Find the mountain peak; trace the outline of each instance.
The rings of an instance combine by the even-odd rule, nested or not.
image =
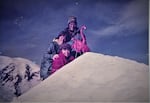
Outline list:
[[[84,54],[76,59],[70,63],[64,66],[41,83],[33,88],[29,91],[21,96],[16,100],[13,101],[26,102],[80,102],[123,102],[121,101],[130,102],[143,102],[148,101],[149,97],[148,96],[148,74],[149,70],[147,65],[130,60],[118,57],[116,57],[100,54],[94,53],[90,53],[90,52]]]
[[[14,97],[19,96],[26,92],[31,88],[41,82],[38,80],[40,79],[39,74],[39,66],[35,64],[31,61],[23,58],[12,58],[5,56],[0,56],[0,92],[1,90],[0,97],[0,101],[3,101],[7,102],[12,101]]]

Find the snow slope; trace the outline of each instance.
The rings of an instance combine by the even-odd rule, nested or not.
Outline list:
[[[37,65],[31,61],[23,58],[12,58],[5,56],[0,56],[0,102],[9,102],[13,100],[14,98],[19,96],[26,92],[31,88],[40,83],[39,73],[39,69],[40,69],[38,65]],[[28,71],[29,75],[27,75],[27,73]]]
[[[114,56],[110,56],[101,54],[94,53],[88,52],[90,53],[86,53],[63,67],[51,76],[38,85],[34,87],[29,91],[24,94],[18,98],[13,100],[15,101],[14,102],[18,101],[19,102],[148,102],[149,98],[149,93],[148,80],[149,70],[148,65],[147,65],[130,60]]]

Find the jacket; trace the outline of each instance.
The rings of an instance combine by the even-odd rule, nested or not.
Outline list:
[[[46,54],[45,52],[41,63],[40,72],[40,77],[44,79],[48,77],[50,72],[51,72],[52,67],[52,63],[53,59],[52,58],[54,55],[59,53],[60,46],[59,46],[57,42],[53,41],[55,42],[51,42],[46,52]]]
[[[67,59],[61,51],[59,54],[59,57],[54,60],[53,59],[52,66],[52,70],[51,75],[53,73],[65,65],[73,60],[75,58],[73,56],[69,56]]]

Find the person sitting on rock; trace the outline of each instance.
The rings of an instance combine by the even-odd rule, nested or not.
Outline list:
[[[60,52],[58,58],[57,57],[54,61],[53,59],[52,66],[52,70],[50,76],[52,74],[62,67],[66,64],[72,61],[73,59],[74,61],[74,58],[71,54],[71,46],[68,44],[63,44],[60,48]]]
[[[43,81],[45,79],[49,76],[52,66],[52,61],[56,59],[57,57],[58,59],[58,55],[60,50],[60,46],[64,43],[65,39],[65,34],[61,32],[49,45],[48,49],[44,55],[41,63],[40,72],[40,77]]]

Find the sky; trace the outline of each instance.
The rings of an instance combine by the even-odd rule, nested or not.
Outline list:
[[[53,38],[57,36],[60,31],[64,30],[67,26],[68,16],[77,16],[78,28],[85,24],[87,28],[84,32],[86,36],[88,45],[92,52],[100,53],[105,55],[118,56],[124,58],[133,60],[142,63],[148,64],[148,55],[149,57],[148,48],[148,0],[0,0],[0,55],[3,55],[13,57],[20,57],[28,59],[38,64],[40,64],[43,54],[47,49],[49,44]]]

